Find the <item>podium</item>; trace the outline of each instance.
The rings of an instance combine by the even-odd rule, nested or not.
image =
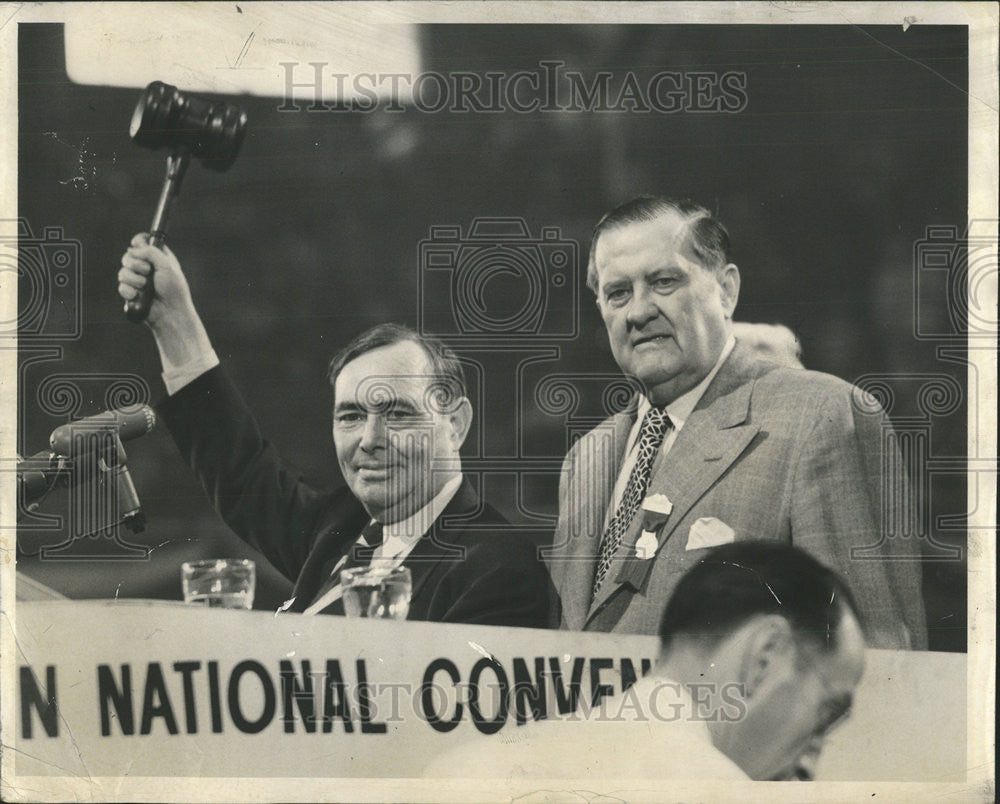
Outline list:
[[[564,717],[581,699],[620,692],[656,659],[657,639],[650,637],[370,620],[197,608],[177,604],[122,600],[113,602],[26,601],[19,603],[7,637],[15,646],[16,695],[5,698],[5,758],[19,783],[28,789],[42,777],[87,780],[127,777],[298,779],[413,779],[442,752],[479,740],[487,751],[536,716]],[[964,781],[966,764],[966,656],[961,654],[870,651],[851,719],[830,737],[817,777],[826,780]]]

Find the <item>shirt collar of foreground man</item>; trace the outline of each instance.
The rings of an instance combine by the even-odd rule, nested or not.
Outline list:
[[[714,746],[756,781],[812,777],[824,739],[848,714],[864,668],[865,640],[849,590],[835,574],[801,551],[777,542],[738,542],[712,551],[682,579],[666,609],[661,627],[661,654],[655,672],[686,684],[707,722]]]
[[[712,549],[682,577],[664,612],[660,630],[660,654],[652,672],[621,694],[564,718],[531,724],[510,734],[510,742],[470,745],[441,757],[426,770],[430,776],[468,776],[471,767],[479,778],[551,778],[757,780],[811,779],[826,736],[847,716],[864,668],[865,641],[851,592],[836,574],[799,549],[777,541],[743,541]]]

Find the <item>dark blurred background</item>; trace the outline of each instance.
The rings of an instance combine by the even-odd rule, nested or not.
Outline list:
[[[304,476],[321,487],[341,482],[330,436],[330,392],[323,376],[331,354],[357,332],[385,320],[420,325],[421,246],[436,225],[468,226],[477,216],[519,217],[536,238],[543,227],[556,227],[577,263],[576,278],[550,299],[556,330],[568,319],[576,328],[567,340],[554,330],[501,349],[466,349],[479,423],[466,450],[469,457],[559,458],[571,432],[602,416],[601,393],[616,370],[599,316],[583,283],[590,228],[612,206],[642,191],[689,196],[717,210],[730,230],[743,279],[738,319],[787,325],[800,336],[805,365],[849,379],[884,377],[896,425],[929,438],[925,454],[960,462],[927,480],[925,591],[932,649],[966,649],[966,561],[947,556],[940,546],[965,545],[966,366],[962,348],[940,352],[965,326],[941,274],[919,270],[920,244],[928,226],[964,226],[967,215],[967,30],[962,27],[753,26],[441,25],[420,28],[424,71],[538,71],[539,61],[557,59],[588,77],[600,69],[646,77],[663,70],[746,73],[747,108],[739,113],[534,112],[490,114],[278,111],[279,98],[240,97],[251,122],[242,153],[227,174],[191,167],[169,232],[219,356],[241,388],[267,436]],[[20,342],[18,452],[43,450],[55,425],[105,408],[111,386],[148,381],[153,400],[163,392],[151,334],[124,319],[115,287],[120,257],[134,233],[148,228],[164,172],[164,155],[133,146],[127,131],[138,90],[73,85],[66,77],[62,25],[20,25],[18,213],[39,242],[47,226],[80,243],[80,338]],[[151,549],[148,560],[131,559],[109,534],[73,541],[70,528],[28,516],[19,529],[19,569],[71,597],[180,598],[179,564],[194,557],[247,556],[260,561],[256,608],[276,608],[291,585],[227,531],[163,430],[125,446],[149,524],[144,534],[119,537]],[[483,480],[492,502],[543,541],[555,520],[557,478],[542,460],[536,472]],[[537,403],[537,386],[554,372],[576,375],[582,403],[570,416]],[[521,287],[496,285],[491,303],[516,310]],[[65,516],[70,498],[59,491],[45,501],[40,513]],[[927,408],[927,381],[955,397]],[[80,392],[61,399],[54,389],[65,380]],[[439,317],[449,298],[423,298]]]

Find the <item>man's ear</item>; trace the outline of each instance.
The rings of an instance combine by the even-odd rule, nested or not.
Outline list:
[[[448,414],[448,420],[451,427],[451,438],[456,452],[460,449],[470,430],[473,417],[473,412],[471,403],[464,395],[456,404],[454,408]]]
[[[739,271],[736,265],[732,263],[728,263],[719,272],[717,277],[721,288],[721,293],[723,305],[725,311],[728,319],[732,319],[738,301],[740,286],[740,276]]]
[[[766,615],[755,619],[744,627],[746,632],[741,635],[744,642],[744,650],[741,671],[741,677],[745,686],[747,698],[752,698],[758,690],[788,672],[790,664],[794,665],[797,655],[795,638],[790,625],[786,619],[777,615]]]

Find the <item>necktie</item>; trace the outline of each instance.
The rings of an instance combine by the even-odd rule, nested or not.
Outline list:
[[[651,468],[665,434],[671,423],[664,408],[651,407],[642,421],[638,442],[636,460],[616,511],[602,538],[601,553],[596,570],[592,599],[596,598],[600,587],[608,572],[612,561],[638,509],[647,487]]]
[[[346,556],[346,561],[340,569],[351,569],[369,565],[376,549],[383,543],[383,524],[373,520],[361,531],[361,540],[352,545]]]
[[[317,601],[340,583],[340,572],[344,569],[352,569],[369,565],[376,549],[383,542],[383,528],[382,524],[372,520],[361,532],[361,539],[352,544],[345,555],[337,563],[313,600]],[[343,601],[339,598],[323,609],[328,613],[343,614]]]

